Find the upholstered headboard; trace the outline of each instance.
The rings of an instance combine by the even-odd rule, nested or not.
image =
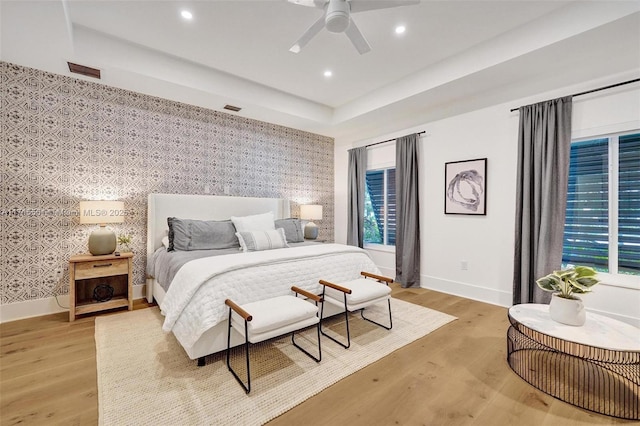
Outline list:
[[[168,232],[167,217],[174,217],[188,219],[211,220],[225,220],[233,216],[242,216],[265,213],[271,211],[276,219],[290,217],[290,205],[288,199],[276,198],[262,198],[181,194],[155,194],[148,195],[147,238],[147,261],[151,261],[154,251],[162,245],[161,240]]]

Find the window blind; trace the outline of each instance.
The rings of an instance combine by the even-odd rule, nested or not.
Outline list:
[[[388,169],[387,172],[387,244],[395,246],[396,224],[396,169]]]
[[[619,273],[627,273],[640,274],[640,134],[624,135],[619,137],[619,171],[618,194],[618,265]]]
[[[571,145],[568,189],[563,252],[563,264],[583,265],[594,267],[601,271],[608,271],[608,246],[609,242],[608,229],[608,138],[575,143]]]
[[[381,244],[383,243],[384,228],[384,171],[382,170],[366,171],[366,191],[371,204],[371,210],[377,231],[378,232],[365,233],[365,242]]]
[[[371,243],[384,244],[386,235],[386,244],[391,245],[395,245],[396,222],[396,208],[395,169],[388,169],[384,170],[377,170],[367,171],[366,178],[367,203],[371,205],[366,207],[365,216],[365,227],[369,226],[366,221],[372,216],[377,228],[365,232],[365,241]],[[386,224],[385,221],[385,213],[386,215]]]
[[[568,191],[563,253],[563,264],[594,266],[598,271],[640,275],[640,134],[636,133],[571,143]],[[609,183],[617,189],[617,199],[609,203]],[[609,152],[612,152],[617,163],[611,166],[617,173],[610,176],[610,163]],[[617,229],[610,229],[609,216],[617,218]],[[617,265],[609,262],[610,257],[618,260]],[[610,231],[614,232],[610,240]]]

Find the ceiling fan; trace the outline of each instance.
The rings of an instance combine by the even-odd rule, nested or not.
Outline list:
[[[362,54],[369,52],[371,47],[362,34],[351,17],[352,13],[410,5],[420,4],[420,0],[287,0],[291,3],[304,6],[313,7],[324,10],[324,14],[310,27],[306,31],[289,50],[294,53],[299,53],[306,44],[325,27],[329,31],[335,33],[345,33],[359,53]]]

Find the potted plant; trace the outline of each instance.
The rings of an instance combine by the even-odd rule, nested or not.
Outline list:
[[[597,273],[593,268],[584,266],[576,266],[554,272],[537,280],[536,283],[542,289],[553,293],[549,308],[551,318],[560,323],[576,326],[580,326],[584,324],[586,317],[584,306],[581,299],[575,295],[589,293],[592,287],[600,282],[596,277]]]
[[[117,239],[117,242],[120,249],[119,251],[124,253],[129,252],[131,251],[130,246],[132,239],[130,235],[124,234],[120,234]]]

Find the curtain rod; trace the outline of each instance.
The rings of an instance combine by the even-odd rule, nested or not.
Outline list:
[[[394,139],[391,139],[383,141],[370,144],[364,146],[365,148],[381,144],[394,141],[398,139],[396,138],[392,138]],[[426,133],[426,131],[420,131],[422,132],[418,132],[415,134],[420,135]]]
[[[578,93],[571,95],[573,97],[579,96],[596,92],[628,84],[634,83],[640,81],[640,77],[636,79],[630,80],[610,85],[590,90]],[[519,108],[515,108],[510,110],[512,112],[519,110]]]

